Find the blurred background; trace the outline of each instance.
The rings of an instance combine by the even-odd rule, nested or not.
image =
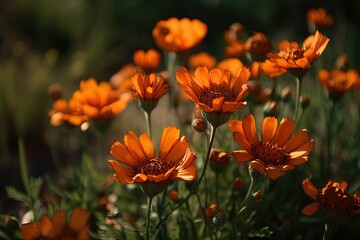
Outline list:
[[[242,23],[250,35],[254,31],[264,32],[276,44],[281,40],[286,39],[301,42],[309,35],[306,18],[306,11],[311,8],[324,7],[335,19],[336,24],[323,33],[330,37],[331,48],[325,51],[328,56],[336,56],[343,52],[348,54],[350,67],[360,70],[360,1],[346,0],[271,0],[183,0],[179,1],[117,0],[100,1],[96,0],[0,0],[0,168],[0,213],[12,206],[6,199],[5,186],[12,185],[19,189],[23,188],[20,179],[17,140],[19,136],[24,137],[31,176],[39,176],[54,171],[49,143],[49,124],[48,111],[52,103],[48,93],[48,87],[56,82],[64,88],[64,98],[69,99],[73,91],[78,88],[79,80],[95,77],[98,81],[107,80],[125,64],[132,62],[132,53],[138,49],[157,48],[151,34],[152,29],[157,21],[173,17],[197,18],[208,25],[208,33],[205,39],[194,51],[206,51],[220,59],[224,57],[223,52],[225,44],[224,31],[234,22]],[[333,63],[324,61],[331,68]],[[126,130],[126,122],[121,122]]]

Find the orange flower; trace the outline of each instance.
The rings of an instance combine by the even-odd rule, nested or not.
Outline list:
[[[49,239],[54,239],[85,240],[89,239],[89,223],[90,213],[86,210],[78,208],[75,208],[71,215],[68,224],[66,220],[67,219],[65,211],[56,211],[52,220],[46,215],[43,216],[41,220],[35,223],[30,223],[22,225],[21,230],[21,235],[24,240]]]
[[[279,76],[289,71],[295,76],[302,79],[305,74],[310,67],[311,63],[317,59],[322,53],[325,49],[330,39],[320,33],[321,32],[316,31],[315,35],[312,35],[305,39],[301,48],[296,42],[291,42],[284,40],[279,45],[279,52],[277,53],[273,52],[268,54],[268,59],[262,64],[262,68],[265,74],[266,74],[272,78]]]
[[[327,11],[323,8],[320,8],[316,9],[309,9],[307,13],[307,20],[309,25],[313,25],[315,29],[321,28],[324,27],[329,27],[333,25],[334,21],[333,17],[327,13]]]
[[[234,41],[225,47],[225,56],[230,58],[235,57],[239,58],[243,56],[245,52],[245,48],[244,43],[238,41]]]
[[[346,70],[348,71],[343,71],[336,69],[334,69],[330,72],[326,70],[323,69],[318,72],[318,77],[322,83],[329,93],[329,96],[334,100],[338,99],[339,98],[345,93],[352,89],[357,88],[360,86],[360,76],[356,70],[352,69]]]
[[[108,82],[102,82],[98,85],[95,79],[92,78],[80,81],[80,89],[74,92],[68,103],[64,100],[59,100],[55,102],[53,108],[49,114],[51,118],[51,124],[58,125],[65,121],[69,122],[70,124],[79,125],[88,120],[108,120],[113,118],[119,113],[125,109],[128,101],[130,100],[130,93],[128,92],[119,93],[119,91],[113,90]]]
[[[116,173],[113,175],[114,179],[124,184],[141,183],[144,191],[148,187],[147,183],[154,185],[159,188],[152,192],[146,192],[147,195],[154,196],[162,191],[166,184],[171,180],[180,180],[191,181],[196,178],[196,165],[195,167],[196,154],[190,149],[188,140],[184,137],[180,138],[180,130],[175,127],[166,127],[163,132],[160,143],[160,147],[158,156],[156,156],[154,146],[147,133],[143,133],[138,140],[133,131],[128,132],[124,137],[124,145],[119,142],[115,142],[112,146],[110,152],[112,156],[117,159],[107,161]]]
[[[216,58],[213,56],[212,56],[206,52],[201,52],[199,53],[190,55],[190,56],[188,59],[188,64],[190,68],[194,69],[199,66],[204,66],[208,68],[213,68],[216,64]]]
[[[178,18],[173,17],[166,20],[162,20],[157,22],[152,32],[152,35],[157,45],[161,48],[168,51],[178,52],[182,52],[190,49],[197,45],[202,41],[205,36],[207,32],[207,25],[197,19],[191,20],[187,18],[178,19]]]
[[[205,67],[197,67],[194,73],[194,77],[192,77],[186,68],[182,67],[177,70],[176,75],[177,80],[180,87],[185,93],[205,114],[207,119],[212,125],[216,127],[221,125],[227,121],[233,112],[246,105],[246,103],[243,99],[249,88],[245,84],[251,74],[247,68],[241,68],[235,78],[231,78],[229,71],[215,68],[210,71]]]
[[[133,86],[131,78],[138,72],[140,73],[142,72],[140,68],[132,64],[127,64],[122,67],[121,68],[118,72],[111,76],[110,80],[109,81],[112,86],[120,90],[130,90],[134,87]]]
[[[234,139],[244,150],[233,151],[232,154],[239,163],[244,162],[251,161],[249,168],[257,171],[261,174],[266,173],[271,180],[275,180],[280,177],[285,175],[285,171],[292,170],[298,165],[307,163],[308,159],[308,154],[313,150],[314,144],[309,135],[306,129],[299,132],[292,136],[295,124],[290,118],[283,118],[279,125],[277,119],[274,117],[266,117],[262,123],[261,136],[261,140],[259,141],[256,130],[255,120],[253,115],[246,115],[242,121],[234,120],[229,121],[228,125],[233,134]]]
[[[218,63],[217,67],[223,70],[227,70],[230,71],[231,75],[232,76],[236,77],[238,73],[241,68],[244,67],[243,63],[237,58],[225,58]]]
[[[163,95],[169,91],[169,85],[165,83],[164,78],[160,75],[155,74],[157,73],[152,73],[148,75],[143,76],[142,74],[137,73],[132,77],[132,81],[134,86],[134,92],[136,96],[140,101],[140,105],[145,111],[150,112],[155,108],[159,100]]]
[[[224,35],[225,40],[229,43],[234,42],[241,42],[245,29],[245,28],[241,23],[235,22],[233,22],[225,32]]]
[[[149,50],[145,52],[144,50],[137,50],[133,55],[133,60],[135,64],[143,69],[143,70],[148,71],[154,71],[159,65],[161,61],[161,57],[160,53],[153,49],[149,49]]]
[[[308,196],[312,198],[315,202],[308,205],[302,210],[302,214],[309,216],[313,215],[317,211],[321,208],[336,212],[340,215],[360,214],[360,197],[356,196],[357,195],[352,196],[346,191],[347,185],[348,185],[346,181],[335,182],[331,180],[327,183],[325,187],[318,191],[307,178],[303,180],[302,185],[303,189]]]
[[[264,34],[259,32],[255,32],[251,37],[247,39],[244,46],[246,51],[250,53],[252,56],[253,57],[260,57],[264,56],[272,50],[273,46],[269,38]]]
[[[251,76],[250,78],[253,79],[259,78],[262,72],[262,67],[260,62],[254,61],[251,64],[250,68]]]

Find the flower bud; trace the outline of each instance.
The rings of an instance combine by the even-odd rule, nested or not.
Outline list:
[[[172,201],[177,202],[178,200],[178,191],[174,190],[172,190],[168,192],[167,195]]]
[[[291,99],[292,95],[292,91],[291,87],[287,86],[283,88],[282,89],[280,93],[280,98],[283,102],[287,102]]]
[[[223,226],[226,222],[226,217],[225,213],[223,209],[219,209],[217,213],[215,215],[212,220],[213,224],[217,227],[219,227]]]
[[[275,116],[276,117],[278,113],[277,106],[277,105],[276,101],[268,101],[264,106],[263,110],[264,116],[265,117],[271,116]]]
[[[230,155],[229,155],[225,152],[224,152],[219,149],[213,148],[211,151],[210,157],[209,159],[210,167],[215,173],[219,173],[223,171],[227,167],[230,160]]]
[[[63,96],[63,88],[60,84],[54,83],[55,84],[51,84],[48,88],[48,94],[54,102],[55,101],[61,99]]]
[[[308,96],[300,96],[300,103],[301,107],[303,110],[307,108],[310,104],[310,97]]]
[[[237,177],[233,180],[233,190],[235,191],[239,191],[243,189],[244,189],[245,185],[243,181],[242,182],[241,178]]]
[[[263,194],[261,190],[259,190],[251,194],[247,201],[247,207],[251,208],[256,206],[260,201],[261,203],[262,197],[263,199]]]

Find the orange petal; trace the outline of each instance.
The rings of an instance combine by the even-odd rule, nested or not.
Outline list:
[[[62,232],[66,225],[66,215],[65,211],[59,211],[61,210],[54,212],[53,222],[56,234],[58,234]]]
[[[250,168],[257,171],[261,174],[264,174],[265,172],[265,167],[264,163],[260,160],[256,159],[258,160],[255,160],[251,161],[250,166],[249,164],[249,168]]]
[[[266,168],[266,172],[268,177],[272,180],[275,180],[285,175],[285,172],[281,170],[276,166],[272,165],[269,164]]]
[[[156,157],[155,149],[153,144],[150,138],[147,133],[144,133],[140,135],[140,142],[143,147],[145,152],[148,159],[151,159]]]
[[[248,115],[244,116],[242,123],[243,125],[243,129],[245,133],[247,138],[251,143],[253,145],[255,145],[259,143],[259,142],[256,130],[256,126],[254,116],[250,114],[251,115]]]
[[[42,236],[49,237],[53,237],[53,236],[55,232],[54,226],[52,222],[49,218],[49,217],[45,215],[37,224],[38,229],[39,229]]]
[[[132,131],[129,131],[124,137],[124,142],[127,149],[130,153],[138,162],[143,162],[147,160],[146,155],[144,149],[139,140]]]
[[[255,157],[251,154],[249,153],[245,150],[236,150],[238,151],[234,151],[230,154],[235,157],[238,163],[245,162],[250,161],[248,160],[253,160]]]
[[[308,162],[308,158],[307,156],[303,156],[301,157],[289,159],[286,163],[290,165],[299,165],[304,164]]]
[[[138,165],[139,163],[130,153],[124,145],[117,141],[118,142],[113,143],[112,148],[111,146],[110,154],[114,157],[120,162],[130,167],[134,167]]]
[[[214,111],[218,112],[222,112],[222,107],[225,100],[225,98],[224,97],[221,97],[213,99],[212,103],[212,107],[214,110]]]
[[[266,117],[263,122],[262,126],[261,139],[262,142],[271,142],[273,139],[275,135],[277,129],[277,125],[278,123],[276,118],[274,117]]]
[[[307,142],[302,146],[295,151],[291,152],[290,155],[291,158],[297,158],[302,157],[306,155],[313,150],[314,146],[315,145],[313,140],[311,140]]]
[[[189,143],[186,137],[182,137],[180,141],[176,141],[171,148],[166,156],[163,160],[167,162],[168,163],[174,164],[178,164],[178,161],[182,159],[186,151],[189,146]]]
[[[198,66],[200,67],[197,67],[194,73],[195,79],[196,77],[195,81],[199,82],[202,87],[205,88],[210,88],[210,84],[211,80],[210,81],[209,71],[206,67],[202,66]]]
[[[148,176],[144,174],[140,173],[136,174],[132,179],[133,184],[134,182],[138,183],[140,182],[144,182],[148,180]]]
[[[281,147],[285,145],[293,133],[295,125],[294,121],[289,118],[283,118],[279,125],[278,130],[276,134],[274,139],[274,143],[277,143],[278,146]]]
[[[163,132],[160,143],[160,147],[159,156],[161,159],[165,159],[170,150],[174,144],[174,143],[178,141],[180,136],[180,131],[178,128],[174,127],[168,127],[164,129]]]
[[[135,174],[134,170],[126,167],[124,167],[118,163],[119,162],[113,160],[109,160],[108,162],[109,164],[114,170],[117,174],[116,175],[116,180],[117,180],[123,184],[126,184],[133,183],[133,177]]]
[[[69,224],[69,228],[75,232],[80,232],[87,224],[88,226],[88,221],[90,217],[90,213],[87,210],[79,208],[75,208],[72,213],[70,219]]]
[[[319,202],[315,202],[311,204],[310,204],[303,208],[302,212],[301,213],[308,216],[312,216],[314,213],[320,209],[320,204]]]
[[[33,223],[29,223],[21,226],[21,235],[24,240],[33,240],[38,239],[39,235],[40,237],[40,232],[36,225]]]
[[[309,180],[308,178],[307,178],[303,180],[302,185],[303,189],[308,196],[315,200],[316,200],[319,193],[317,189],[314,186]]]
[[[310,141],[310,137],[306,129],[304,129],[296,134],[290,138],[285,147],[285,151],[288,153],[292,152],[292,151],[296,150],[302,146],[307,142]]]

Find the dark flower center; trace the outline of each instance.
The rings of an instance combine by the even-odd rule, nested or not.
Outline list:
[[[332,186],[327,186],[319,192],[318,198],[318,202],[319,200],[321,206],[335,211],[340,214],[345,215],[349,215],[353,212],[355,208],[354,203],[354,197],[352,196],[343,189],[338,187]]]
[[[160,36],[165,37],[168,33],[169,35],[170,30],[166,27],[160,27],[159,32]]]
[[[277,165],[285,164],[288,160],[289,158],[289,154],[284,151],[286,150],[282,147],[278,147],[278,146],[268,142],[261,142],[255,146],[253,146],[252,151],[253,155],[257,158],[261,160],[266,164],[270,164]]]
[[[200,97],[200,101],[208,106],[212,107],[212,103],[214,99],[222,97],[224,97],[225,102],[226,101],[235,101],[236,97],[236,96],[231,90],[224,87],[218,87],[216,88],[206,89]]]
[[[138,168],[138,172],[140,172],[146,175],[159,175],[167,172],[170,168],[169,164],[167,163],[163,160],[159,158],[154,158],[147,161],[147,162]]]

